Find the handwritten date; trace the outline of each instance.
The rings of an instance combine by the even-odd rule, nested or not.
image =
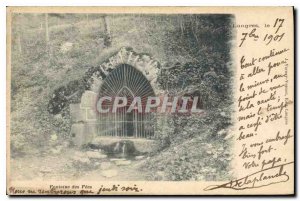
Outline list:
[[[283,39],[285,34],[284,32],[280,33],[279,33],[284,23],[284,19],[281,19],[277,18],[274,23],[272,30],[270,33],[266,33],[262,35],[261,35],[258,33],[256,28],[254,28],[249,32],[243,32],[242,35],[241,41],[239,47],[243,47],[242,46],[246,40],[259,41],[262,37],[262,42],[264,42],[266,46],[273,42],[279,42]]]

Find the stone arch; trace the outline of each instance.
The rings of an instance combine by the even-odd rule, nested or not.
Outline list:
[[[143,73],[139,70],[128,64],[121,64],[117,66],[116,66],[114,70],[109,73],[109,74],[103,81],[99,88],[99,92],[98,96],[110,96],[112,97],[117,96],[120,91],[125,87],[126,88],[130,91],[132,95],[141,97],[146,96],[155,96],[155,93],[150,81],[147,78],[144,73]]]
[[[161,68],[160,63],[148,54],[139,54],[135,52],[130,48],[123,47],[117,53],[112,56],[99,66],[100,72],[92,76],[91,92],[92,90],[97,94],[99,90],[103,81],[106,77],[111,72],[120,65],[126,64],[131,66],[135,68],[141,72],[149,81],[156,94],[161,93],[161,91],[156,81],[157,75],[160,71]]]
[[[77,104],[70,104],[70,111],[72,122],[71,131],[71,135],[74,136],[74,144],[79,145],[85,144],[92,141],[97,135],[98,131],[97,123],[96,104],[99,91],[105,79],[109,74],[111,72],[119,66],[122,65],[130,65],[141,73],[142,73],[149,82],[155,94],[157,95],[163,92],[158,85],[156,81],[158,73],[159,73],[161,68],[160,63],[148,54],[139,54],[135,52],[132,48],[124,47],[110,57],[104,62],[94,69],[97,69],[87,78],[86,82],[88,86],[87,90],[82,94],[81,98],[81,102]]]
[[[100,113],[98,115],[98,123],[99,121],[98,134],[99,136],[122,137],[148,138],[152,138],[154,136],[155,116],[152,114],[142,112],[135,109],[129,112],[127,112],[134,97],[139,97],[141,100],[141,104],[144,111],[146,105],[147,97],[151,96],[155,96],[154,91],[149,81],[139,70],[130,65],[126,64],[121,64],[114,69],[104,80],[100,88],[98,98],[106,96],[113,98],[116,97],[126,97],[127,101],[127,105],[118,109],[115,113],[109,112],[104,114]],[[106,103],[102,106],[111,110],[113,101]]]

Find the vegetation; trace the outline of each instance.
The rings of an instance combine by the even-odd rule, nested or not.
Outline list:
[[[206,111],[205,115],[200,117],[196,115],[184,116],[177,115],[168,117],[164,126],[157,130],[163,149],[152,155],[143,168],[153,173],[153,177],[157,179],[178,180],[225,179],[231,175],[226,174],[230,168],[230,138],[227,134],[231,124],[231,82],[232,74],[230,70],[231,64],[230,45],[232,34],[229,28],[232,16],[226,15],[149,15],[145,16],[137,15],[113,15],[107,16],[91,14],[17,14],[13,16],[12,44],[11,123],[11,147],[13,156],[19,156],[26,153],[38,153],[51,147],[69,141],[70,126],[69,103],[78,103],[84,90],[89,89],[89,79],[98,66],[112,54],[124,46],[131,47],[137,52],[150,54],[161,63],[162,69],[158,78],[158,82],[161,88],[171,95],[179,94],[200,95],[203,107]]]
[[[158,80],[162,88],[172,95],[183,94],[181,95],[200,96],[203,109],[205,109],[205,115],[199,117],[199,115],[180,115],[170,116],[167,121],[167,128],[173,128],[171,132],[167,130],[161,130],[162,142],[170,141],[169,146],[162,152],[153,157],[145,164],[145,168],[153,170],[154,177],[158,180],[162,179],[173,180],[199,180],[203,179],[210,180],[229,179],[230,163],[230,137],[227,135],[230,128],[232,108],[231,87],[232,72],[230,72],[230,42],[232,34],[227,27],[231,20],[230,16],[221,16],[185,16],[181,18],[181,26],[167,34],[169,41],[163,46],[167,47],[166,51],[178,58],[182,58],[180,62],[166,66],[159,76]]]

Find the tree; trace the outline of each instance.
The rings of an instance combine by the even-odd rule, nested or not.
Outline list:
[[[107,17],[108,16],[104,15],[100,18],[102,19],[102,23],[104,27],[104,44],[106,47],[110,47],[111,45],[111,41],[112,43],[111,38],[110,31]]]
[[[47,46],[49,45],[49,32],[48,17],[48,13],[45,13],[45,38]]]

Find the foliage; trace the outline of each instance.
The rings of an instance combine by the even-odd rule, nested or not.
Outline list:
[[[87,16],[83,14],[58,14],[52,13],[48,15],[49,33],[49,41],[45,39],[46,26],[44,14],[17,14],[13,15],[12,42],[11,124],[11,148],[13,153],[29,153],[28,149],[36,148],[41,151],[49,146],[54,146],[51,140],[51,136],[57,136],[56,143],[68,140],[71,123],[68,104],[73,103],[78,103],[84,90],[89,89],[93,76],[104,78],[99,69],[101,63],[122,46],[130,46],[137,52],[146,52],[150,54],[160,62],[162,66],[157,82],[170,95],[195,95],[200,94],[206,114],[205,116],[171,116],[158,120],[162,124],[156,128],[156,135],[161,143],[162,149],[145,164],[145,168],[156,176],[158,171],[162,171],[168,180],[177,180],[226,179],[229,175],[225,174],[230,168],[230,140],[226,138],[231,121],[231,84],[232,73],[230,69],[230,41],[233,35],[228,28],[231,21],[232,15],[153,15],[114,15],[107,18],[110,25],[110,38],[111,44],[104,44],[107,40],[102,16],[95,14]]]
[[[173,128],[173,132],[157,131],[158,135],[162,135],[164,139],[170,139],[169,147],[152,158],[146,163],[144,168],[153,172],[152,176],[158,180],[164,179],[171,180],[205,180],[228,179],[229,175],[231,154],[230,149],[230,138],[227,137],[228,130],[232,124],[231,115],[232,111],[231,84],[232,73],[229,69],[230,57],[230,53],[229,40],[231,40],[231,33],[226,26],[230,21],[230,16],[201,16],[183,17],[181,21],[181,26],[167,34],[168,40],[164,46],[170,55],[175,55],[180,58],[183,57],[182,62],[170,63],[160,72],[158,79],[158,84],[171,95],[192,95],[200,96],[205,114],[201,116],[197,115],[178,115],[169,116],[167,122],[167,127]]]

